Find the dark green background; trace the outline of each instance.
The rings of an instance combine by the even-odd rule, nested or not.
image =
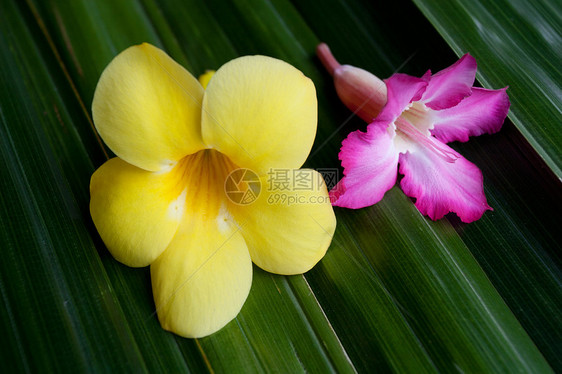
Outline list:
[[[562,370],[560,221],[561,76],[562,16],[556,1],[425,0],[390,2],[328,0],[284,1],[74,0],[1,0],[0,7],[0,242],[2,246],[0,261],[0,364],[3,372],[304,372],[400,371],[405,372],[545,372]],[[326,257],[306,275],[287,277],[269,274],[255,267],[252,291],[240,315],[220,332],[199,340],[182,339],[161,329],[155,315],[148,268],[131,269],[115,261],[106,250],[91,221],[88,210],[90,176],[111,154],[94,132],[89,113],[93,92],[101,71],[116,54],[131,45],[146,42],[159,46],[196,76],[243,54],[266,54],[292,63],[315,82],[319,103],[319,128],[307,167],[339,167],[337,155],[342,139],[352,130],[366,127],[338,101],[331,80],[313,53],[318,42],[327,42],[340,62],[362,67],[385,79],[396,71],[419,75],[429,68],[438,72],[468,51],[478,59],[478,83],[488,88],[509,87],[512,109],[501,133],[451,145],[482,169],[488,202],[495,210],[467,226],[453,216],[435,223],[422,216],[397,187],[388,192],[380,204],[360,210],[335,209],[339,226]]]

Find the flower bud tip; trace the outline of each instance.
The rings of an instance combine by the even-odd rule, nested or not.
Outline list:
[[[335,59],[326,43],[321,43],[317,46],[316,51],[317,55],[322,63],[329,73],[333,76],[336,69],[341,66],[337,60]]]

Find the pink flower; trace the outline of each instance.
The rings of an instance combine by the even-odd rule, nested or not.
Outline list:
[[[486,200],[483,189],[483,177],[480,169],[445,144],[452,141],[467,141],[469,137],[499,131],[507,114],[510,104],[506,89],[494,90],[473,87],[477,66],[474,58],[467,53],[453,65],[433,75],[429,71],[420,78],[396,73],[386,80],[387,100],[379,114],[368,124],[366,132],[354,131],[343,141],[339,155],[344,171],[344,178],[329,192],[333,205],[355,209],[365,207],[379,202],[387,191],[394,186],[397,179],[397,169],[404,176],[399,184],[406,195],[415,199],[415,205],[421,213],[435,220],[450,212],[456,213],[463,222],[471,222],[480,218],[486,210],[492,210]],[[365,71],[348,66],[338,65],[325,45],[318,48],[319,56],[335,77],[365,75]],[[359,98],[356,92],[367,92],[366,88],[356,88],[351,96],[349,89],[337,90],[347,106],[355,110],[361,108],[362,113],[368,112],[360,103],[368,101],[369,97]],[[377,112],[380,107],[369,112]]]

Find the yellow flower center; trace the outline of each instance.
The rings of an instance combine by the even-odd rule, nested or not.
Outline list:
[[[225,209],[228,202],[224,187],[226,179],[230,173],[238,168],[229,158],[218,151],[211,149],[204,149],[181,159],[170,173],[172,178],[174,179],[170,185],[178,198],[174,201],[170,207],[170,214],[183,214],[186,208],[191,212],[197,212],[198,219],[216,219],[220,212]]]

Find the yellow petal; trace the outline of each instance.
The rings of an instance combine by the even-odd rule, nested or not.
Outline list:
[[[192,220],[184,222],[177,235],[168,248],[151,266],[151,274],[153,290],[158,317],[163,328],[185,337],[197,338],[212,334],[224,326],[238,314],[250,291],[252,278],[252,263],[244,240],[236,226],[230,224],[226,218],[210,219],[203,220],[195,216]]]
[[[199,82],[205,90],[210,80],[214,74],[216,72],[213,70],[207,70],[205,73],[199,76]]]
[[[249,249],[252,260],[256,265],[269,272],[286,275],[304,273],[313,267],[324,255],[331,242],[336,225],[336,220],[323,179],[316,171],[308,169],[277,171],[284,176],[276,178],[271,176],[261,178],[261,191],[256,201],[245,205],[232,206],[232,212],[240,227]]]
[[[171,241],[179,226],[185,205],[186,193],[178,189],[178,184],[174,182],[176,177],[173,172],[161,174],[146,171],[129,164],[118,158],[113,158],[101,166],[92,176],[90,186],[91,199],[90,210],[93,221],[101,237],[109,250],[117,260],[129,266],[139,267],[148,265],[161,254]]]
[[[314,84],[298,70],[285,62],[265,56],[247,56],[232,60],[221,67],[209,82],[203,102],[202,123],[202,133],[205,144],[220,151],[229,157],[237,165],[253,170],[262,176],[271,168],[299,168],[304,162],[310,151],[316,133],[317,121],[317,102]]]
[[[145,43],[127,49],[114,58],[101,75],[94,96],[92,109],[95,126],[103,139],[113,152],[126,161],[141,168],[152,171],[167,169],[184,156],[204,148],[201,138],[201,106],[204,90],[196,79],[161,50],[151,45]]]

